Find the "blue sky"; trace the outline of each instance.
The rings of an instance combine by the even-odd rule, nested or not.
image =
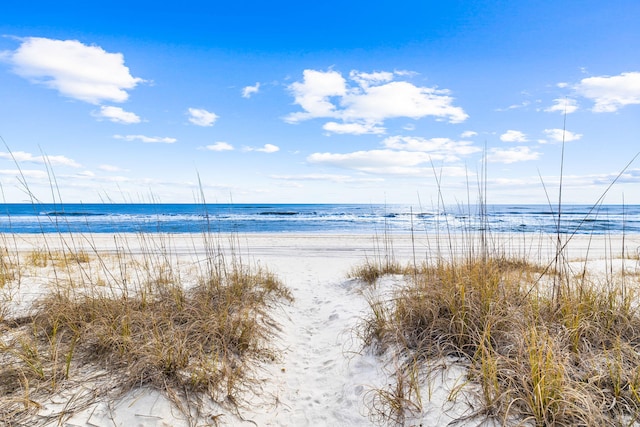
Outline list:
[[[563,199],[568,203],[595,203],[618,174],[623,173],[604,201],[608,203],[640,203],[640,159],[622,171],[640,150],[640,7],[637,0],[595,1],[534,1],[278,2],[107,2],[12,2],[3,6],[0,21],[0,132],[7,146],[0,147],[0,181],[6,202],[55,199],[67,202],[199,202],[200,187],[208,202],[265,203],[436,203],[440,192],[446,203],[476,201],[481,176],[489,203],[545,203],[557,200],[564,138]]]

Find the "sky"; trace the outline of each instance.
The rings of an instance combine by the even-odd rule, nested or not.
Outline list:
[[[431,1],[219,2],[214,1],[166,2],[126,1],[95,2],[37,1],[4,3],[0,20],[0,187],[4,202],[27,202],[296,203],[476,203],[480,197],[487,203],[513,204],[582,203],[640,204],[640,89],[640,4],[637,0]]]

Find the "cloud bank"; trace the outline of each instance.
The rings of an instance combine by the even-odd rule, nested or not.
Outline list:
[[[372,174],[378,174],[416,176],[433,174],[434,161],[452,164],[482,150],[468,141],[455,141],[448,138],[435,138],[427,139],[419,137],[397,136],[392,136],[383,140],[381,149],[365,150],[346,153],[313,153],[306,158],[310,164],[328,166]],[[447,165],[438,169],[449,175],[464,176],[465,168],[453,165]]]

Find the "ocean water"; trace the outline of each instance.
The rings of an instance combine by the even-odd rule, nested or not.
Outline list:
[[[457,206],[437,209],[406,205],[323,204],[0,204],[0,233],[43,233],[72,232],[115,233],[138,232],[144,233],[227,232],[256,233],[381,233],[385,231],[400,233],[466,232],[484,230],[496,233],[554,233],[603,234],[640,233],[640,206],[602,205],[598,206],[574,205],[563,206],[559,216],[556,207],[541,205],[488,205],[482,208],[475,206]]]

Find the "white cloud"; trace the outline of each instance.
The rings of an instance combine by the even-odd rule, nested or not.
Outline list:
[[[76,174],[75,176],[79,178],[91,178],[95,177],[95,173],[89,170],[85,170]]]
[[[242,97],[247,98],[249,98],[254,94],[258,93],[260,88],[260,83],[258,82],[253,86],[247,86],[243,88],[242,93]]]
[[[97,46],[84,44],[76,40],[58,40],[35,37],[21,39],[21,46],[5,58],[12,65],[15,73],[35,83],[40,84],[58,91],[61,95],[93,104],[99,104],[104,101],[111,102],[125,102],[128,98],[128,91],[145,80],[131,76],[128,66],[124,66],[124,56],[120,53],[110,53]]]
[[[243,151],[246,152],[250,152],[254,151],[257,152],[270,153],[274,153],[280,150],[281,149],[277,146],[272,144],[265,144],[264,146],[260,148],[254,147],[249,147],[247,146],[243,147]]]
[[[78,168],[83,167],[74,160],[62,155],[47,155],[45,156],[40,156],[41,158],[43,157],[45,162],[53,166],[65,166],[69,167]]]
[[[480,148],[473,146],[473,142],[465,141],[456,141],[446,138],[435,138],[427,139],[419,137],[403,136],[390,136],[381,141],[384,148],[373,150],[344,153],[313,153],[306,158],[308,163],[354,170],[370,174],[389,174],[411,176],[418,176],[433,173],[434,161],[449,163],[458,161],[463,157],[480,152]],[[453,166],[447,166],[438,168],[450,175],[460,176],[461,167]]]
[[[203,147],[207,150],[219,152],[224,151],[230,151],[234,150],[234,147],[230,144],[226,142],[217,142],[213,144]]]
[[[385,133],[385,128],[378,126],[376,126],[375,122],[353,123],[339,123],[331,121],[333,122],[328,122],[323,125],[323,129],[330,132],[340,134],[351,134],[355,135],[370,134],[381,134]]]
[[[346,169],[377,175],[381,174],[411,176],[433,176],[432,155],[422,152],[399,151],[384,149],[382,150],[360,151],[342,154],[330,153],[314,153],[306,158],[309,163]],[[455,166],[437,167],[438,173],[447,176],[465,176],[466,172],[465,168]]]
[[[189,120],[194,125],[206,127],[213,126],[219,116],[212,112],[202,109],[192,108],[188,108]]]
[[[98,166],[98,169],[108,172],[119,172],[123,170],[120,167],[112,165],[107,164],[103,164],[103,165]]]
[[[556,112],[570,114],[578,110],[577,101],[573,99],[563,98],[554,99],[554,104],[547,108],[543,110],[546,112]]]
[[[530,101],[523,101],[522,103],[518,104],[513,104],[505,108],[499,108],[495,110],[501,112],[506,111],[519,109],[528,107],[531,103]]]
[[[460,123],[469,117],[461,108],[452,106],[453,99],[448,95],[449,91],[432,88],[418,87],[406,81],[394,81],[383,85],[368,87],[361,91],[352,91],[342,99],[343,108],[342,117],[346,120],[383,120],[391,118],[406,117],[417,119],[428,116],[432,116],[443,119],[448,118],[450,123]]]
[[[574,88],[579,95],[594,101],[593,112],[614,112],[627,105],[640,104],[640,72],[626,72],[616,76],[609,76],[589,77],[581,80]]]
[[[386,149],[381,150],[359,151],[344,154],[334,153],[314,153],[307,157],[307,161],[316,164],[323,164],[371,172],[375,172],[377,168],[400,167],[406,167],[415,166],[430,162],[431,158],[429,154],[421,152],[398,151]]]
[[[507,130],[505,133],[500,136],[500,140],[504,142],[526,142],[527,140],[526,136],[523,132],[514,130]]]
[[[42,170],[11,169],[7,170],[0,170],[0,175],[10,176],[15,177],[21,177],[23,176],[27,178],[38,179],[49,179],[49,176],[47,172]]]
[[[447,138],[436,138],[426,139],[418,137],[393,136],[387,138],[383,141],[383,145],[387,148],[402,151],[424,152],[429,154],[432,160],[441,160],[449,162],[460,160],[460,156],[466,156],[481,151],[479,147],[474,147],[472,142],[464,141],[457,142]]]
[[[640,169],[628,169],[621,174],[617,173],[608,174],[604,176],[599,176],[594,178],[593,181],[596,184],[609,184],[615,180],[619,183],[640,183]]]
[[[35,156],[31,153],[19,151],[9,153],[5,152],[0,152],[0,158],[10,160],[19,163],[25,162],[29,163],[46,164],[53,166],[64,166],[76,168],[81,168],[81,165],[75,161],[62,155],[53,155]]]
[[[414,77],[415,76],[419,75],[419,73],[414,71],[406,70],[394,70],[394,74],[398,76]]]
[[[368,73],[352,70],[349,75],[350,79],[358,83],[361,87],[366,88],[372,85],[377,85],[388,82],[392,81],[394,77],[394,73],[390,72],[378,72]]]
[[[342,120],[343,124],[332,122],[325,124],[325,128],[334,129],[343,133],[352,130],[356,134],[362,134],[364,129],[381,129],[385,120],[403,117],[416,119],[432,116],[439,120],[447,120],[451,123],[459,123],[469,118],[462,108],[453,106],[453,98],[449,96],[449,91],[430,87],[418,87],[406,81],[394,81],[394,76],[404,76],[400,73],[383,72],[367,73],[352,71],[349,76],[351,84],[337,71],[320,71],[307,69],[303,73],[303,81],[290,84],[289,89],[295,98],[294,103],[299,105],[303,111],[291,113],[285,117],[285,121],[292,123],[318,118],[329,118]]]
[[[537,160],[540,156],[539,152],[532,151],[529,147],[524,146],[512,147],[514,148],[504,149],[494,148],[490,150],[487,156],[487,160],[490,162],[511,164],[512,163],[524,161]]]
[[[93,112],[94,117],[101,118],[105,118],[115,123],[128,124],[135,124],[141,122],[141,118],[134,113],[126,111],[119,107],[109,106],[102,106],[99,112]]]
[[[466,131],[459,135],[463,138],[470,138],[478,135],[478,133],[474,131]]]
[[[304,175],[273,175],[269,178],[288,181],[327,181],[341,183],[358,183],[379,182],[383,182],[384,178],[365,178],[353,177],[348,175],[328,174],[308,174]]]
[[[255,151],[267,153],[274,153],[280,150],[280,148],[279,147],[272,144],[266,144],[261,148],[254,149]]]
[[[171,144],[177,142],[177,138],[167,137],[150,137],[142,135],[114,135],[113,138],[128,141],[140,141],[144,143],[164,143]]]
[[[574,133],[570,131],[565,130],[555,128],[557,129],[545,129],[544,132],[549,138],[555,142],[561,142],[563,141],[568,142],[575,141],[581,139],[583,135],[581,134]]]
[[[295,99],[294,103],[301,106],[304,112],[291,113],[284,119],[290,123],[294,123],[308,119],[325,117],[336,118],[340,115],[336,110],[336,106],[330,100],[331,97],[341,97],[347,94],[347,90],[346,81],[339,72],[329,71],[325,72],[307,69],[303,73],[303,83],[295,82],[289,86],[289,90],[293,93]]]

